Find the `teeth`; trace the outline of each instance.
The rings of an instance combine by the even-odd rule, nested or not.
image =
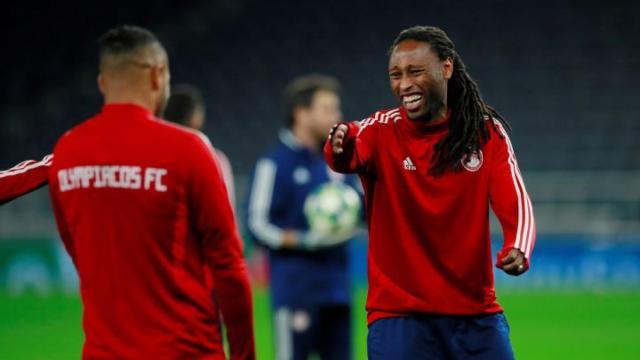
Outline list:
[[[410,95],[412,96],[407,96],[403,97],[403,101],[406,103],[409,103],[417,101],[421,99],[423,97],[420,95]]]

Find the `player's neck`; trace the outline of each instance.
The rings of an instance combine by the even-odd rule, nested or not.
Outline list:
[[[414,119],[417,121],[429,126],[442,124],[448,120],[449,111],[447,106],[444,106],[434,113],[428,113],[421,117]]]
[[[310,150],[314,151],[318,151],[318,143],[314,135],[305,129],[299,126],[294,126],[291,130],[292,134],[301,146]]]
[[[151,100],[147,98],[130,94],[124,93],[117,93],[115,94],[111,94],[105,95],[104,100],[104,105],[115,104],[132,104],[137,105],[146,109],[154,113],[154,108],[155,106]]]

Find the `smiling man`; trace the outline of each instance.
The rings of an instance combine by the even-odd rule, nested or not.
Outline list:
[[[492,265],[489,211],[490,206],[501,222],[505,240],[496,260],[496,266],[508,274],[516,276],[527,272],[535,238],[535,226],[531,203],[524,186],[511,143],[505,130],[508,126],[498,113],[483,101],[476,84],[466,71],[464,63],[445,32],[435,27],[417,26],[401,31],[389,51],[389,78],[392,91],[402,105],[398,108],[378,112],[359,123],[341,123],[334,127],[325,147],[325,157],[334,170],[345,173],[357,172],[364,185],[369,226],[369,291],[366,305],[369,325],[368,354],[370,359],[514,359],[509,339],[509,328],[501,307],[496,301]]]

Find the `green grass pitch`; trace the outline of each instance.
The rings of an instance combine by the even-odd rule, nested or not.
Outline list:
[[[587,293],[583,292],[553,292],[537,290],[530,292],[502,292],[500,297],[511,326],[511,336],[517,359],[640,359],[640,292]],[[75,296],[56,295],[51,297],[24,296],[14,297],[0,294],[0,359],[28,360],[47,359],[70,359],[79,358],[82,341],[80,300]],[[272,359],[273,347],[268,297],[264,291],[255,291],[256,340],[259,359]],[[358,290],[355,297],[354,336],[354,359],[366,359],[366,333],[364,307],[365,291]]]

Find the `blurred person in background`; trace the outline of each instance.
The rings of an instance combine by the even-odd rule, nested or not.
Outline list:
[[[341,112],[338,81],[331,77],[320,75],[308,75],[294,79],[284,90],[283,99],[285,115],[285,128],[280,131],[278,140],[274,147],[258,160],[250,182],[247,215],[248,233],[267,249],[270,271],[270,292],[274,315],[276,358],[280,360],[306,359],[315,352],[323,359],[351,359],[351,297],[348,278],[348,254],[346,242],[326,237],[311,230],[302,208],[305,200],[313,190],[330,181],[336,181],[357,186],[357,178],[338,174],[329,169],[322,156],[321,150],[328,130],[342,118]]]
[[[182,125],[195,130],[202,131],[206,120],[206,107],[201,93],[199,89],[192,85],[186,84],[173,86],[164,114],[165,119]],[[214,148],[216,156],[220,166],[224,181],[229,194],[229,198],[233,208],[235,208],[235,193],[234,178],[231,164],[227,156],[220,149]]]
[[[513,148],[505,129],[509,126],[494,109],[485,103],[449,37],[440,28],[417,26],[401,31],[390,49],[388,74],[392,92],[401,104],[395,109],[380,111],[359,123],[342,123],[334,127],[324,149],[326,158],[332,168],[343,173],[359,173],[365,190],[370,241],[368,255],[369,288],[366,305],[369,329],[367,346],[369,359],[470,359],[509,360],[514,358],[509,336],[509,325],[496,298],[492,266],[489,207],[493,209],[501,224],[504,236],[503,246],[497,255],[496,266],[509,275],[519,276],[528,270],[536,233],[532,206],[520,173]]]
[[[52,155],[47,155],[41,161],[31,160],[26,160],[7,170],[0,171],[0,205],[38,189],[47,184],[49,169],[52,163]]]
[[[168,58],[164,48],[154,34],[137,26],[121,26],[110,30],[100,38],[98,86],[104,97],[104,105],[100,113],[75,127],[60,138],[54,149],[55,160],[49,176],[51,200],[61,238],[78,271],[83,305],[83,326],[85,334],[83,358],[136,359],[225,359],[220,322],[224,321],[232,359],[255,359],[250,286],[242,254],[242,247],[223,181],[210,144],[197,132],[159,119],[169,96],[170,75]],[[215,284],[212,289],[205,279],[205,266],[210,269]],[[212,301],[211,292],[216,293],[216,302]]]

